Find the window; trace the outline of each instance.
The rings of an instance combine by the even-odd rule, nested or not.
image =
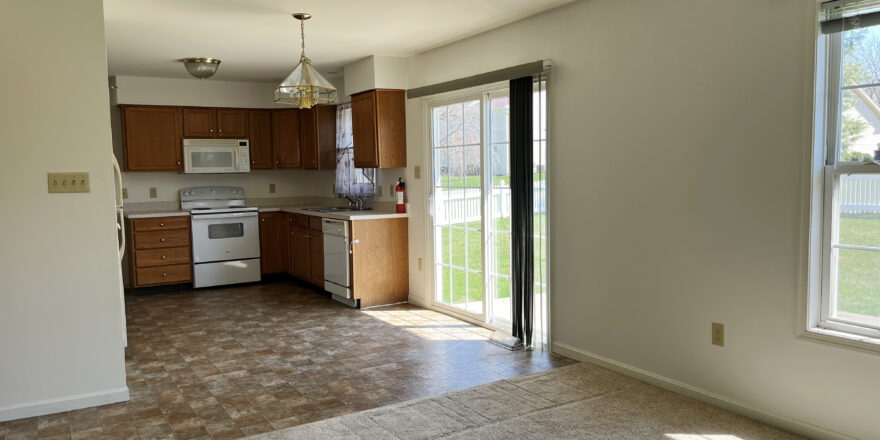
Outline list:
[[[376,176],[376,170],[372,168],[354,168],[354,155],[352,125],[352,111],[350,102],[337,106],[337,134],[336,181],[335,190],[337,197],[348,196],[352,197],[373,198],[376,192],[375,180]]]
[[[880,159],[880,25],[880,9],[876,2],[838,2],[823,3],[821,33],[818,43],[817,105],[822,106],[817,123],[817,145],[814,157],[814,165],[813,224],[815,232],[813,246],[813,259],[822,263],[813,265],[810,327],[841,332],[860,337],[880,338],[880,163],[874,159]]]

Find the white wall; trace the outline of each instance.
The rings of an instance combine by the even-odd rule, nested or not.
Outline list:
[[[410,87],[418,87],[542,59],[552,59],[553,69],[549,91],[552,329],[556,347],[584,358],[596,355],[668,378],[807,427],[811,425],[861,438],[879,438],[875,411],[880,390],[880,356],[798,339],[799,266],[805,261],[803,219],[806,213],[812,71],[816,2],[801,0],[675,0],[653,1],[592,0],[579,2],[410,58]],[[424,165],[423,111],[419,101],[408,102],[409,177],[415,165]],[[424,250],[424,203],[412,203],[411,258],[428,258]],[[411,266],[412,300],[427,301],[426,273]],[[710,345],[710,322],[726,324],[726,348]],[[426,179],[410,180],[410,192],[424,195]]]
[[[0,176],[0,200],[3,206],[0,224],[0,355],[0,420],[127,399],[125,382],[120,275],[114,217],[114,185],[112,172],[106,60],[102,4],[101,0],[43,0],[4,2],[0,22],[0,51],[5,59],[0,75],[0,143],[4,158],[4,171]],[[89,171],[92,192],[79,194],[47,194],[47,171]]]
[[[125,203],[179,200],[178,191],[184,187],[208,185],[243,186],[249,198],[263,197],[316,196],[331,197],[335,175],[333,171],[295,170],[255,170],[246,174],[212,175],[188,175],[173,173],[149,173],[131,172],[123,173],[123,186],[129,191]],[[285,107],[273,103],[273,91],[277,83],[254,83],[189,79],[180,79],[116,76],[116,101],[121,104],[204,106],[264,108]],[[115,152],[122,159],[122,140],[118,124],[114,123]],[[156,187],[158,197],[154,199],[149,198],[149,187]],[[269,183],[276,183],[276,194],[269,193]],[[342,82],[339,77],[333,82]],[[342,89],[345,85],[335,84]]]

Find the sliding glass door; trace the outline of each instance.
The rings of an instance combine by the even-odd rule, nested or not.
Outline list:
[[[505,84],[496,89],[452,99],[434,101],[428,104],[430,156],[432,162],[431,211],[433,258],[433,304],[509,331],[511,324],[511,193],[509,137],[510,131],[510,112],[509,93]],[[546,295],[546,141],[545,97],[538,81],[534,98],[534,127],[535,279],[536,334],[542,335],[545,327]]]

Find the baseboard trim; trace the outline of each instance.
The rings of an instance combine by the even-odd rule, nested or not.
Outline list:
[[[782,416],[760,408],[696,387],[617,361],[558,342],[554,342],[552,351],[561,355],[577,360],[594,364],[686,396],[741,415],[788,431],[816,439],[829,440],[857,440],[856,438],[834,431],[829,430],[798,419]]]
[[[44,400],[9,406],[0,408],[0,422],[50,414],[125,401],[129,400],[129,391],[127,387],[123,387],[108,390]]]
[[[407,302],[416,306],[424,308],[429,308],[427,303],[424,299],[410,295]]]

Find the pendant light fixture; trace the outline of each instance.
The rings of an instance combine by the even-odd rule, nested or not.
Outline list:
[[[293,70],[279,85],[274,91],[275,103],[289,104],[302,109],[309,108],[320,103],[331,103],[336,101],[337,95],[337,89],[328,81],[319,74],[312,65],[310,60],[305,56],[304,29],[304,22],[312,16],[307,13],[296,13],[291,15],[301,22],[302,53],[299,62]]]
[[[184,64],[188,72],[195,77],[203,80],[210,77],[215,74],[222,60],[216,58],[202,57],[193,57],[191,58],[185,58],[181,60]]]

